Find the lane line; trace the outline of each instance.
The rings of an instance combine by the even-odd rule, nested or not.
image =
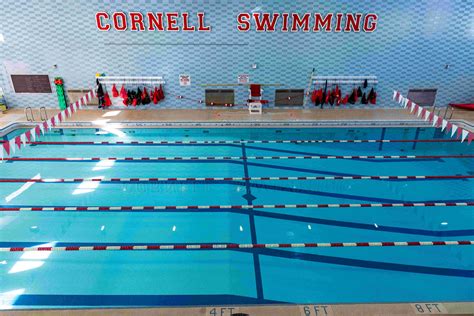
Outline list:
[[[330,159],[439,159],[448,158],[465,159],[474,158],[474,155],[307,155],[303,156],[245,156],[222,156],[170,157],[67,157],[12,157],[2,158],[6,161],[35,161],[39,162],[46,161],[84,162],[97,161],[108,161],[125,162],[129,161],[140,162],[152,162],[175,161],[193,161],[212,160],[216,161],[235,160],[307,160]]]
[[[0,252],[43,252],[62,251],[66,252],[81,251],[122,251],[145,250],[214,250],[237,249],[283,248],[332,248],[355,247],[395,247],[418,246],[457,246],[474,245],[474,241],[466,240],[462,241],[397,241],[375,242],[349,242],[313,243],[274,243],[258,244],[254,243],[248,244],[187,244],[145,245],[107,245],[85,246],[75,246],[73,245],[61,247],[42,246],[38,247],[1,247]]]
[[[443,143],[460,142],[460,140],[454,139],[424,139],[416,140],[418,139],[410,140],[406,139],[396,140],[374,139],[364,140],[353,140],[349,139],[331,140],[326,139],[320,140],[305,140],[300,140],[211,140],[207,141],[203,140],[191,141],[41,141],[27,142],[27,144],[36,145],[196,145],[219,144],[263,144],[286,143]],[[1,143],[6,141],[0,141]]]
[[[40,179],[18,178],[0,178],[0,183],[24,183],[28,182],[43,183],[70,183],[87,182],[91,181],[96,182],[126,183],[135,182],[148,182],[152,183],[157,182],[172,182],[195,181],[280,181],[329,180],[439,180],[462,179],[473,179],[474,175],[403,175],[397,176],[389,175],[385,176],[380,176],[299,176],[277,177],[190,177],[170,177],[148,178],[140,178],[136,177],[126,178],[44,178]]]
[[[35,212],[48,211],[55,212],[74,211],[87,212],[91,211],[96,212],[108,212],[123,211],[127,212],[146,211],[166,211],[171,210],[180,211],[197,211],[218,209],[218,210],[241,209],[249,209],[253,208],[266,209],[283,209],[298,208],[302,209],[317,208],[372,208],[379,207],[383,208],[406,207],[457,207],[474,206],[474,202],[468,201],[460,201],[458,202],[422,202],[410,203],[406,202],[402,203],[360,203],[338,204],[279,204],[241,205],[185,205],[179,206],[175,205],[161,206],[28,206],[14,207],[4,206],[0,207],[0,212]]]

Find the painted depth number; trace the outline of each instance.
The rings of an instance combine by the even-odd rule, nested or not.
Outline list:
[[[300,315],[303,316],[323,316],[332,315],[332,308],[328,305],[302,305],[304,306],[300,306]]]
[[[215,308],[208,308],[207,311],[207,315],[212,316],[230,316],[234,314],[239,312],[239,307],[217,307]]]
[[[447,309],[440,303],[413,303],[415,304],[411,304],[412,308],[414,309],[416,314],[438,314],[447,313]]]

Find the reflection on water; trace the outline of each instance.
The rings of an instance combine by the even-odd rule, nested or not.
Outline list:
[[[31,187],[36,182],[27,182],[20,187],[20,188],[4,198],[7,203],[9,202],[15,198],[23,193]],[[41,177],[41,175],[39,173],[32,178],[30,179],[40,179]]]

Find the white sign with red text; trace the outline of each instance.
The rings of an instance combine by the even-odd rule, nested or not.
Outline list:
[[[190,86],[191,84],[191,82],[190,75],[182,74],[180,75],[179,76],[179,80],[180,86]]]

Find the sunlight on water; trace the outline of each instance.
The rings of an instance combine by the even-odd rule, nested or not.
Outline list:
[[[92,170],[95,171],[97,171],[109,169],[115,164],[115,160],[101,160],[96,164]]]
[[[23,193],[31,187],[36,182],[26,182],[26,183],[22,185],[19,189],[15,191],[6,197],[5,196],[5,200],[7,203],[11,201]],[[39,173],[32,178],[33,179],[40,179],[41,177],[41,175]]]
[[[120,131],[120,129],[107,126],[103,126],[102,129],[111,133],[121,138],[124,138],[128,136],[124,133],[125,132]]]
[[[24,252],[21,256],[19,260],[15,263],[8,273],[11,274],[22,272],[38,268],[44,265],[46,259],[51,255],[51,251],[34,251],[32,252]],[[55,246],[56,241],[44,244],[38,246],[43,247]]]
[[[88,193],[94,192],[99,186],[100,185],[100,181],[83,181],[85,182],[81,182],[78,186],[73,192],[72,194],[75,195],[83,194]],[[102,179],[100,180],[104,179],[104,176],[98,176],[93,178]]]
[[[6,292],[0,293],[0,309],[12,309],[13,306],[19,296],[25,292],[25,288],[20,288],[22,289],[18,289]]]

